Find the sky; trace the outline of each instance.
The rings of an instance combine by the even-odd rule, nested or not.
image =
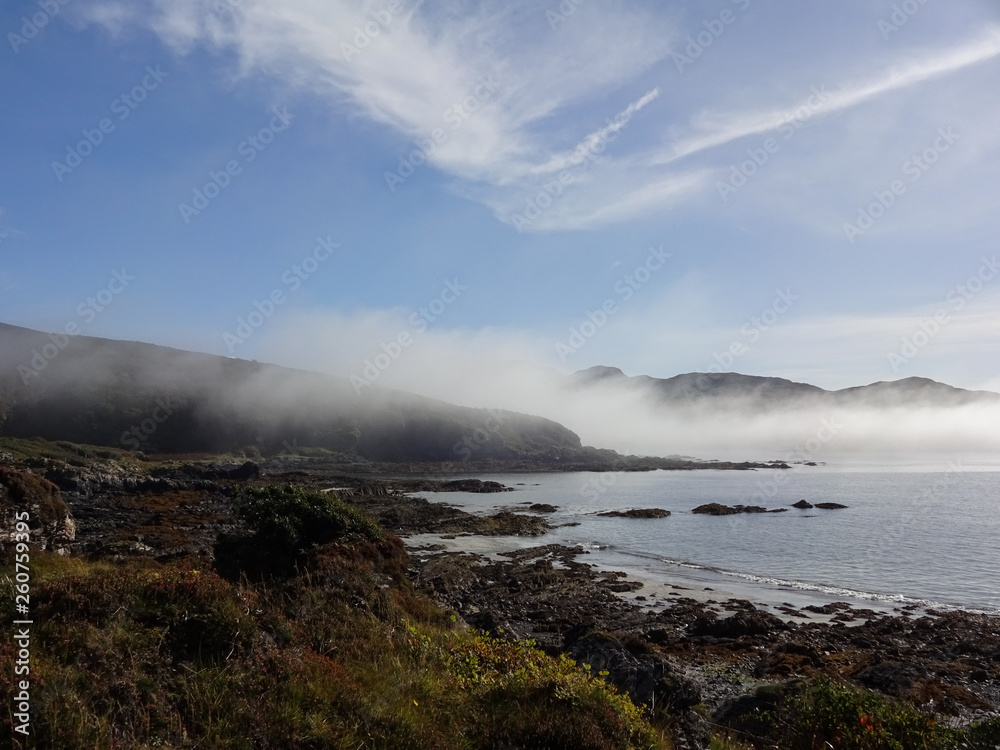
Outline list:
[[[11,0],[0,12],[0,321],[43,330],[142,341],[317,370],[483,407],[500,398],[493,389],[529,371],[570,372],[599,364],[663,378],[686,372],[727,371],[788,378],[833,389],[920,375],[966,388],[1000,391],[1000,3],[990,0],[792,2],[788,0],[473,2],[305,0]]]

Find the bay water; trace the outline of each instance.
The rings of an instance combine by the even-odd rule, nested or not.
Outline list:
[[[930,457],[831,457],[820,465],[746,471],[711,470],[595,473],[591,472],[481,475],[517,490],[498,494],[424,493],[428,499],[455,504],[470,512],[485,513],[504,507],[522,511],[530,503],[545,503],[559,507],[547,520],[559,527],[539,538],[459,539],[451,544],[490,551],[550,543],[579,546],[590,553],[585,560],[605,569],[621,570],[643,580],[723,591],[770,606],[841,601],[886,611],[911,604],[942,609],[957,608],[1000,615],[1000,458],[995,455]],[[712,502],[786,508],[787,512],[712,516],[690,513],[696,506]],[[633,508],[661,508],[672,513],[667,519],[601,518],[599,512]],[[796,509],[789,506],[802,498],[811,503],[833,502],[848,506],[840,510]]]

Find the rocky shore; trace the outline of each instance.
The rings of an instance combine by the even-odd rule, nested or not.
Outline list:
[[[671,705],[684,720],[681,732],[693,747],[702,747],[710,726],[739,725],[766,708],[772,694],[762,689],[824,674],[901,698],[960,726],[1000,715],[1000,619],[962,612],[906,611],[889,615],[840,603],[785,610],[782,618],[741,599],[714,600],[687,595],[683,586],[675,585],[673,595],[657,602],[642,595],[642,584],[619,572],[600,571],[586,562],[588,553],[580,549],[544,544],[490,556],[442,550],[443,545],[425,543],[411,549],[411,574],[418,585],[475,627],[510,638],[531,638],[551,654],[568,653],[575,659],[609,671],[611,679],[643,704]],[[691,710],[700,703],[704,711]]]
[[[248,483],[298,483],[329,490],[368,513],[389,531],[411,540],[409,574],[414,583],[470,625],[504,638],[530,638],[550,654],[567,653],[577,661],[608,672],[609,679],[646,706],[669,706],[678,719],[677,733],[688,748],[704,748],[712,726],[750,726],[777,690],[822,673],[903,699],[961,727],[1000,714],[1000,619],[963,612],[909,611],[887,614],[839,603],[799,608],[788,605],[775,615],[746,601],[673,585],[657,591],[619,572],[601,570],[589,562],[586,550],[543,543],[552,506],[527,507],[484,515],[471,514],[449,504],[408,496],[411,491],[501,492],[507,488],[480,480],[395,479],[306,471],[267,474],[255,463],[173,464],[142,470],[110,463],[78,466],[38,459],[30,469],[6,465],[7,485],[30,487],[55,500],[38,533],[69,554],[166,559],[185,557],[211,560],[217,536],[235,527],[229,504],[235,488]],[[499,553],[481,554],[457,549],[477,537],[519,537]]]

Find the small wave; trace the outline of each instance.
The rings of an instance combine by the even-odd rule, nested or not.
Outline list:
[[[648,560],[683,568],[705,571],[728,577],[742,580],[772,588],[815,592],[836,598],[843,598],[897,605],[913,605],[925,609],[934,609],[944,611],[958,611],[995,616],[1000,615],[1000,610],[976,608],[944,603],[932,600],[905,596],[901,594],[884,594],[856,590],[848,588],[765,576],[729,570],[709,565],[700,564],[685,560],[668,558],[659,555],[625,550],[615,550],[620,555]],[[599,547],[599,549],[607,549],[610,547]]]

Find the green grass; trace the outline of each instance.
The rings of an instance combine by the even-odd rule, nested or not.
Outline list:
[[[127,452],[113,448],[79,444],[66,441],[50,441],[39,438],[22,438],[0,437],[0,452],[10,453],[15,459],[38,461],[45,459],[58,461],[77,466],[88,466],[95,462],[108,461],[119,461],[127,456]]]
[[[780,698],[771,709],[755,714],[749,722],[739,723],[728,731],[720,731],[713,741],[713,750],[746,750],[778,747],[784,750],[949,750],[964,748],[971,750],[993,750],[1000,745],[1000,720],[985,722],[963,731],[943,726],[934,715],[920,710],[908,703],[826,677],[818,677]]]
[[[406,555],[401,543],[354,512],[340,517],[340,501],[324,496],[329,505],[318,507],[306,492],[279,490],[267,496],[280,500],[257,530],[292,510],[345,521],[319,543],[305,535],[296,538],[310,550],[294,575],[251,583],[246,577],[228,580],[212,570],[181,563],[87,561],[35,552],[32,556],[32,668],[33,736],[20,747],[101,750],[159,748],[319,750],[329,748],[552,748],[608,750],[670,748],[670,741],[623,695],[568,660],[551,659],[528,643],[507,643],[457,628],[451,616],[415,591],[406,579]],[[0,694],[11,695],[13,645],[0,641]],[[0,734],[12,736],[10,705],[0,712]],[[13,593],[7,588],[0,592],[0,606],[10,611]]]

